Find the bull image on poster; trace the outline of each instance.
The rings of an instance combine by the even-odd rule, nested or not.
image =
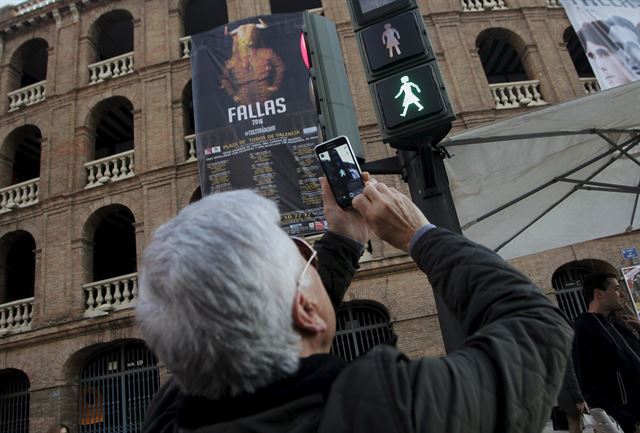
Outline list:
[[[277,202],[282,216],[283,228],[291,233],[312,233],[326,229],[318,183],[319,168],[313,148],[317,143],[317,113],[314,98],[309,89],[309,72],[303,60],[302,13],[294,13],[255,17],[234,22],[192,37],[192,50],[191,54],[196,141],[202,194],[233,189],[252,188]]]

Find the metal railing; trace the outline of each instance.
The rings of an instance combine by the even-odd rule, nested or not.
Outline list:
[[[39,185],[39,178],[35,178],[30,180],[16,184],[0,189],[0,213],[7,212],[18,208],[30,206],[38,203]]]
[[[532,81],[510,82],[504,83],[490,84],[490,88],[494,97],[497,109],[506,109],[522,107],[540,106],[548,104],[544,100],[539,90],[539,80],[530,80]]]
[[[88,66],[90,73],[90,84],[95,84],[110,79],[116,78],[134,72],[134,63],[133,52],[129,52],[106,60],[94,63]]]
[[[33,306],[34,297],[31,297],[7,303],[0,305],[0,333],[23,331],[31,329]]]
[[[107,312],[120,309],[129,308],[134,306],[137,298],[138,288],[138,273],[134,273],[89,283],[82,286],[86,297],[86,305],[85,316],[89,316],[102,315]]]
[[[503,0],[461,0],[462,12],[473,12],[491,10],[502,10],[508,8]]]
[[[356,304],[347,304],[339,309],[336,315],[336,333],[332,345],[332,353],[348,361],[353,360],[370,350],[377,345],[388,342],[392,334],[391,328],[388,317],[381,310],[370,305]]]
[[[46,90],[45,88],[46,80],[44,80],[8,93],[9,103],[9,112],[44,101],[46,98]]]
[[[85,163],[84,166],[87,171],[87,184],[84,188],[90,188],[106,184],[111,181],[115,181],[131,177],[135,175],[134,168],[134,150],[128,151]]]

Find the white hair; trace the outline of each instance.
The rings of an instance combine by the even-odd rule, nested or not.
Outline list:
[[[292,311],[297,282],[302,266],[298,250],[279,225],[279,213],[274,203],[249,190],[241,190],[210,195],[182,210],[177,217],[158,228],[144,254],[136,311],[137,319],[146,342],[167,365],[185,393],[214,399],[227,395],[250,393],[296,371],[299,363],[300,335],[293,329]]]

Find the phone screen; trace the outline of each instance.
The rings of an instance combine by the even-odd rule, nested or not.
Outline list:
[[[318,156],[324,172],[339,205],[343,207],[347,207],[351,205],[351,200],[363,191],[364,186],[360,170],[348,143],[346,140],[342,139],[334,147],[330,142],[327,146],[323,146],[318,149]]]

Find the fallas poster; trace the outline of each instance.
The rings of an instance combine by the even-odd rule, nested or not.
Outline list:
[[[308,234],[324,230],[326,225],[322,212],[322,204],[318,181],[319,167],[313,148],[317,143],[317,110],[309,82],[310,78],[304,54],[302,34],[303,13],[295,13],[254,17],[234,22],[192,37],[192,79],[197,149],[201,188],[203,194],[234,189],[251,188],[276,202],[281,212],[283,228],[291,234]]]

